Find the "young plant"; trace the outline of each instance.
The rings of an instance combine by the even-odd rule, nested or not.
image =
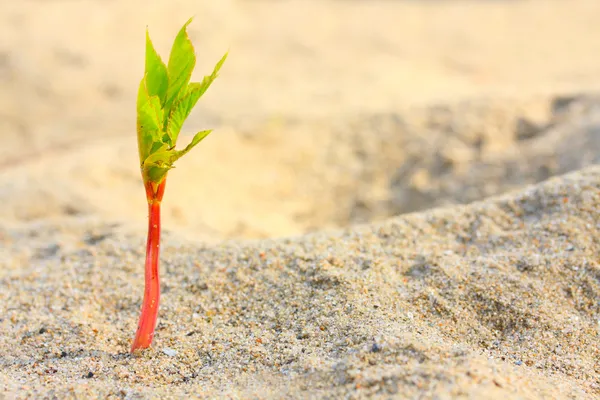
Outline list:
[[[160,208],[165,188],[167,173],[173,166],[174,162],[187,153],[212,131],[207,130],[196,133],[190,143],[181,150],[175,148],[182,125],[199,99],[217,77],[219,71],[227,56],[227,52],[216,65],[211,75],[205,76],[201,82],[190,82],[196,59],[194,49],[186,31],[190,18],[181,29],[175,38],[167,65],[163,62],[153,46],[147,30],[146,41],[145,72],[140,84],[137,99],[137,135],[141,172],[149,209],[149,218],[145,268],[145,288],[138,328],[130,352],[149,347],[152,342],[158,314],[160,292],[159,275],[160,223]]]

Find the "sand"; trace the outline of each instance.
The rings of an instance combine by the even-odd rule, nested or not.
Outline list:
[[[592,399],[600,396],[600,221],[600,29],[596,21],[600,6],[596,0],[562,1],[190,1],[24,1],[0,3],[0,139],[0,335],[0,398],[355,398]],[[215,128],[215,133],[170,173],[165,196],[161,264],[163,292],[154,348],[132,356],[127,353],[136,327],[142,294],[146,208],[136,157],[134,95],[142,64],[145,25],[164,54],[181,23],[196,14],[190,33],[199,53],[198,77],[229,48],[231,58],[183,131]]]

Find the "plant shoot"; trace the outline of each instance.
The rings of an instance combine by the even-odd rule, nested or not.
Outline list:
[[[187,153],[212,131],[207,130],[196,133],[189,144],[182,149],[176,149],[176,143],[183,124],[197,102],[217,77],[218,73],[226,58],[227,54],[217,63],[211,75],[205,76],[201,82],[190,82],[192,73],[196,63],[194,48],[188,36],[186,29],[191,19],[181,29],[175,38],[166,66],[154,47],[147,30],[146,33],[145,72],[139,86],[137,98],[137,137],[141,172],[147,198],[149,217],[145,269],[145,289],[137,332],[131,347],[131,353],[138,349],[148,348],[152,342],[158,314],[160,293],[159,266],[160,232],[161,228],[160,211],[168,172],[173,166],[174,162]]]

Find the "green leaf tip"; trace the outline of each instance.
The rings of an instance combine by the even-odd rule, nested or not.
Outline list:
[[[164,63],[154,47],[146,28],[146,50],[144,75],[140,83],[137,99],[137,135],[141,169],[144,182],[160,183],[165,177],[169,169],[173,168],[173,163],[187,153],[212,131],[208,130],[198,132],[183,150],[175,150],[177,138],[185,121],[200,98],[218,76],[219,71],[227,58],[228,52],[218,62],[210,75],[204,76],[201,82],[190,82],[196,62],[196,57],[193,45],[187,33],[187,27],[192,21],[191,17],[183,26],[175,37],[167,64]]]
[[[148,30],[146,32],[146,51],[145,70],[146,86],[150,96],[157,96],[160,100],[161,106],[164,106],[169,82],[167,68],[156,51],[151,41]]]

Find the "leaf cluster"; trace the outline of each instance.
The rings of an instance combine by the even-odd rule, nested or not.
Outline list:
[[[217,63],[211,75],[205,76],[201,82],[190,82],[192,73],[196,63],[195,51],[186,30],[193,19],[189,19],[181,29],[175,38],[167,65],[163,62],[153,45],[148,32],[146,32],[146,45],[145,72],[140,84],[137,99],[137,129],[138,147],[143,178],[145,183],[149,182],[160,184],[164,179],[169,169],[173,168],[173,163],[187,153],[212,131],[207,130],[196,133],[190,143],[181,150],[174,149],[183,124],[197,102],[217,77],[220,69],[225,61],[227,54]]]

